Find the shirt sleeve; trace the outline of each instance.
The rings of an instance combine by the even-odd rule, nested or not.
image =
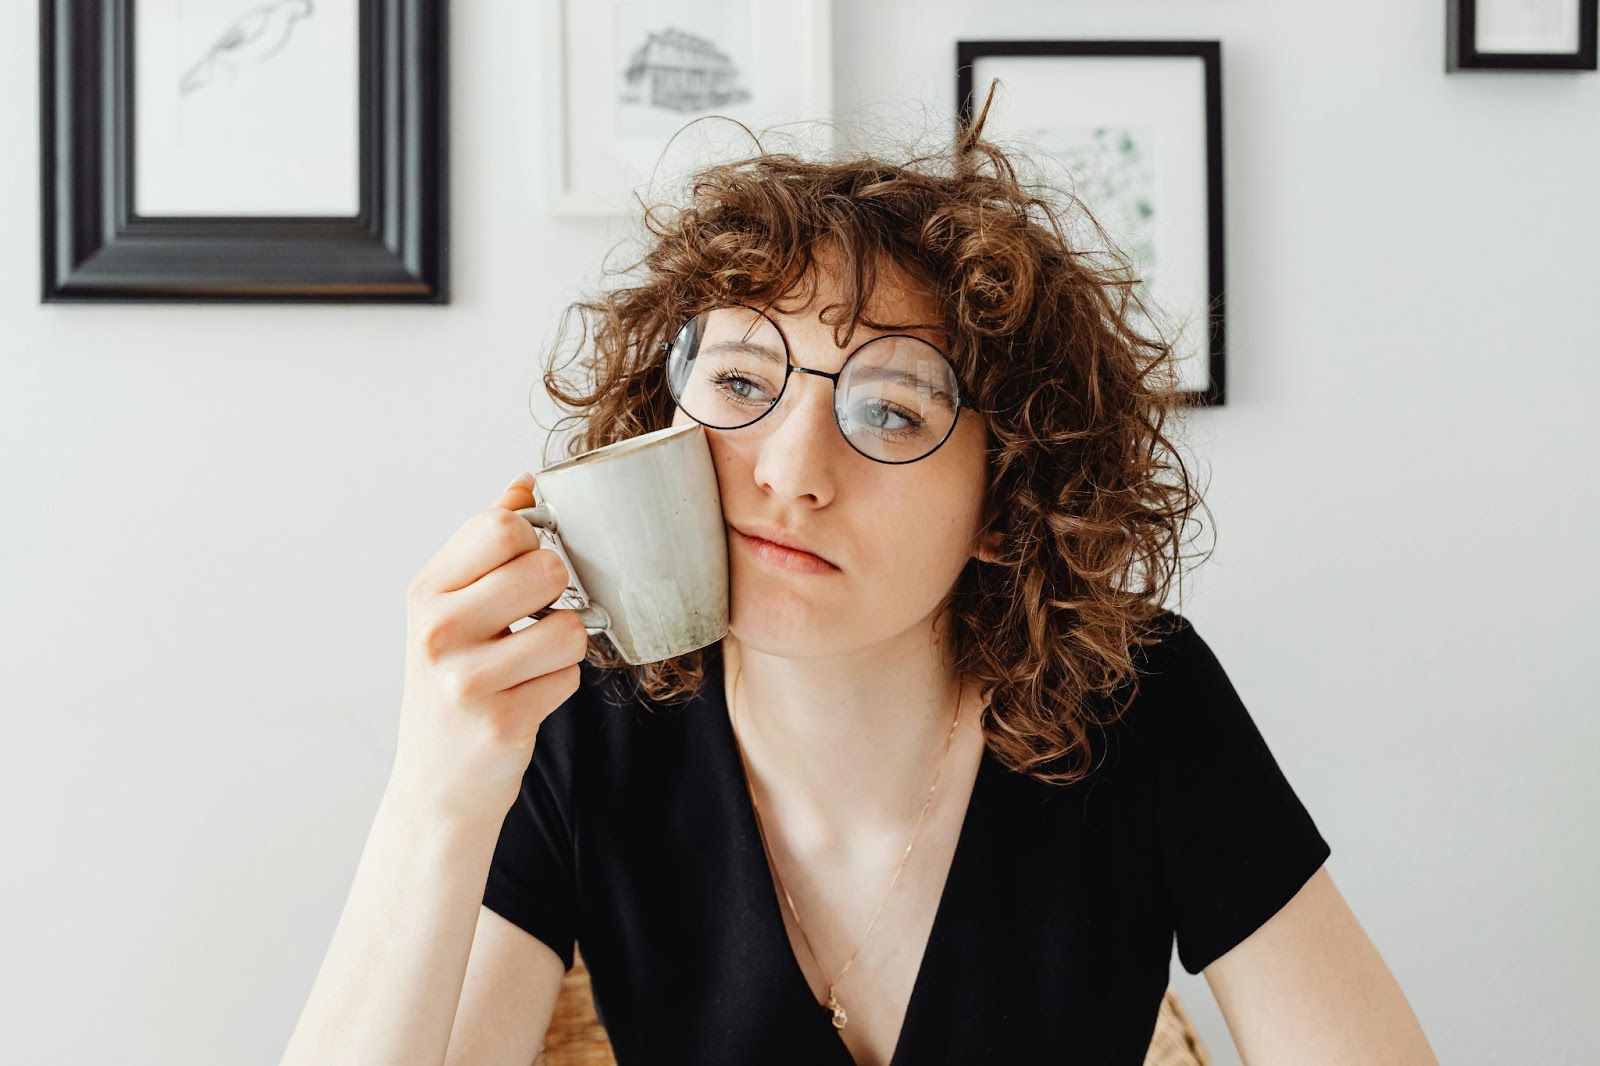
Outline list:
[[[1280,910],[1324,863],[1332,851],[1285,777],[1260,732],[1211,649],[1187,620],[1174,614],[1177,626],[1161,655],[1152,657],[1158,670],[1140,682],[1148,688],[1155,718],[1145,726],[1153,731],[1164,889],[1172,913],[1179,959],[1187,973],[1196,974],[1246,938]]]
[[[566,970],[573,968],[577,918],[577,900],[573,805],[577,716],[581,697],[592,678],[587,664],[582,664],[583,682],[577,692],[541,722],[530,763],[518,796],[504,820],[489,869],[482,903],[548,945],[561,959]]]

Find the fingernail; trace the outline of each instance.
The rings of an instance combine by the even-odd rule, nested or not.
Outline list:
[[[531,486],[533,479],[533,474],[525,472],[513,480],[507,487],[505,491],[509,492],[519,487],[524,487]]]

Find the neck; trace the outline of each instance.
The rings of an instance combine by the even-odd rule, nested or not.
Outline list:
[[[824,658],[792,659],[741,646],[730,633],[722,642],[724,692],[750,774],[761,791],[761,801],[787,828],[785,834],[800,848],[824,850],[840,847],[846,839],[883,834],[898,838],[918,818],[938,770],[941,786],[950,778],[947,764],[964,740],[981,742],[972,695],[960,685],[949,659],[927,634],[907,633],[878,645]]]

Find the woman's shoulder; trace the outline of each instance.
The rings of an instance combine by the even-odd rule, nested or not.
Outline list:
[[[1101,706],[1108,734],[1121,742],[1120,746],[1139,748],[1163,763],[1204,761],[1218,767],[1243,750],[1237,742],[1247,738],[1255,743],[1259,733],[1231,678],[1208,641],[1190,618],[1166,609],[1146,626],[1145,641],[1129,648],[1135,671]]]
[[[1134,655],[1138,670],[1137,689],[1105,731],[1111,763],[1120,763],[1123,777],[1155,784],[1176,803],[1197,802],[1199,796],[1234,790],[1242,803],[1268,801],[1288,788],[1265,736],[1230,674],[1193,620],[1168,611],[1161,621],[1160,637]]]
[[[1138,636],[1129,651],[1142,677],[1164,673],[1172,668],[1176,661],[1192,656],[1197,644],[1204,645],[1193,623],[1187,616],[1170,609],[1162,609],[1157,615],[1140,626]]]
[[[1194,696],[1197,689],[1215,690],[1219,682],[1226,681],[1226,674],[1210,645],[1190,618],[1170,609],[1165,610],[1143,625],[1139,635],[1129,648],[1129,655],[1134,667],[1134,676],[1128,679],[1124,687],[1137,689],[1141,706],[1148,706],[1178,695]]]

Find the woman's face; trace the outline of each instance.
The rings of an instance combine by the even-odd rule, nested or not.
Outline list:
[[[752,425],[732,430],[705,429],[716,469],[728,533],[731,593],[730,631],[742,645],[791,658],[806,658],[870,647],[924,623],[948,593],[973,553],[987,477],[987,432],[980,416],[963,407],[948,439],[930,456],[896,466],[871,460],[851,447],[835,422],[831,381],[815,375],[791,374],[777,407]],[[767,312],[786,336],[793,364],[834,373],[857,346],[885,332],[912,333],[948,350],[934,324],[941,318],[928,296],[902,280],[883,276],[863,317],[897,327],[888,331],[859,326],[846,347],[836,346],[832,327],[819,320],[820,309],[841,299],[836,283],[823,272],[812,303],[801,308],[798,298],[782,302]],[[800,572],[763,560],[763,548],[738,531],[760,525],[778,528],[833,565],[817,573]],[[694,420],[678,408],[672,425],[691,424]]]

